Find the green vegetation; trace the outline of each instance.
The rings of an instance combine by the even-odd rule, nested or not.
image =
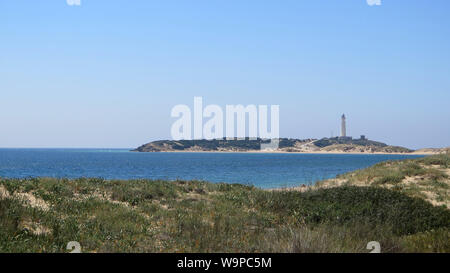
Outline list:
[[[271,141],[267,139],[261,139],[259,138],[254,140],[248,138],[244,139],[227,140],[225,139],[217,140],[183,140],[175,141],[167,140],[155,141],[138,147],[135,151],[144,152],[174,151],[188,151],[192,150],[211,151],[257,151],[261,150],[261,144],[267,144]],[[311,140],[301,140],[283,138],[279,140],[279,149],[294,147],[298,143],[304,143]]]
[[[411,153],[415,151],[403,147],[395,146],[390,146],[384,143],[379,142],[366,139],[360,139],[342,138],[336,137],[334,138],[325,138],[315,141],[314,145],[318,147],[323,151],[328,151],[339,150],[345,152],[370,152],[393,153]]]
[[[178,181],[172,182],[143,180],[109,181],[98,179],[78,179],[74,180],[41,178],[37,179],[0,179],[0,252],[68,252],[65,248],[68,241],[79,241],[84,252],[368,252],[365,247],[369,241],[380,241],[383,252],[449,252],[450,211],[442,207],[436,207],[421,199],[410,197],[402,193],[383,188],[369,187],[342,187],[305,191],[268,191],[236,184],[216,184],[194,181]]]
[[[411,153],[413,150],[401,147],[392,146],[379,142],[363,139],[337,138],[324,138],[319,140],[311,139],[303,139],[305,140],[296,139],[280,138],[277,151],[290,152],[346,152],[373,153],[377,152],[382,153]],[[141,146],[134,150],[138,152],[159,152],[194,151],[203,151],[216,152],[220,151],[231,152],[242,152],[261,151],[261,145],[270,143],[269,139],[253,139],[246,138],[242,139],[226,140],[227,139],[212,140],[181,140],[177,141],[167,140],[155,141]]]
[[[324,187],[345,185],[366,186],[375,186],[387,188],[399,192],[403,193],[411,197],[418,197],[426,200],[435,205],[450,207],[450,154],[446,153],[422,158],[398,161],[388,161],[379,163],[369,168],[341,175],[334,179],[323,181],[317,183],[317,187]]]
[[[388,145],[384,143],[369,140],[365,139],[352,139],[340,138],[336,137],[334,138],[325,138],[315,141],[315,145],[322,148],[325,147],[337,144],[351,144],[363,146],[385,147],[389,146]]]

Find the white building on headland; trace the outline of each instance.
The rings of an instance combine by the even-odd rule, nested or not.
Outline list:
[[[341,134],[339,138],[342,139],[347,139],[351,140],[352,138],[353,137],[349,137],[347,136],[346,127],[346,117],[344,113],[341,118]]]
[[[344,113],[341,118],[341,137],[346,137],[346,118]]]

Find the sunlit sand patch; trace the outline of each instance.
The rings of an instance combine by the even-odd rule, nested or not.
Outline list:
[[[10,198],[10,195],[7,189],[2,185],[0,185],[0,199],[5,199]]]
[[[45,211],[47,211],[50,209],[50,205],[48,203],[41,199],[35,196],[31,193],[14,193],[12,196],[3,185],[0,185],[0,199],[6,199],[13,198],[19,200],[25,204],[25,205]]]
[[[48,235],[52,233],[52,231],[48,228],[39,223],[31,221],[31,220],[28,219],[23,221],[19,225],[21,229],[26,230],[37,236],[41,236]]]
[[[29,193],[15,193],[13,197],[20,200],[29,206],[33,208],[35,208],[40,209],[44,211],[48,211],[50,207],[45,201],[41,199],[34,196],[33,194]]]

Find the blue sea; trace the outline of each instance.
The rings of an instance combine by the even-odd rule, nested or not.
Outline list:
[[[304,184],[312,184],[319,180],[332,178],[339,174],[367,167],[386,160],[397,160],[421,157],[416,155],[364,155],[342,154],[337,155],[327,154],[280,154],[246,153],[143,153],[131,152],[127,149],[0,149],[0,177],[7,178],[50,177],[68,178],[91,177],[99,177],[107,179],[161,179],[174,180],[178,179],[189,180],[193,179],[214,182],[238,183],[265,188],[288,187]]]

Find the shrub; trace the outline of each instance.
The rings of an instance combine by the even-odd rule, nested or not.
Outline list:
[[[393,174],[389,174],[380,178],[378,178],[373,182],[375,186],[376,185],[391,184],[396,184],[402,182],[405,177],[403,174],[397,173],[391,173]]]
[[[258,199],[259,207],[281,214],[296,214],[299,222],[317,224],[329,222],[337,224],[345,224],[352,221],[372,223],[374,226],[382,224],[391,226],[394,233],[398,235],[406,235],[442,227],[450,227],[450,211],[442,207],[436,207],[421,199],[409,197],[403,194],[382,188],[368,187],[336,187],[338,188],[322,189],[303,193],[297,192],[283,192],[262,194]]]

